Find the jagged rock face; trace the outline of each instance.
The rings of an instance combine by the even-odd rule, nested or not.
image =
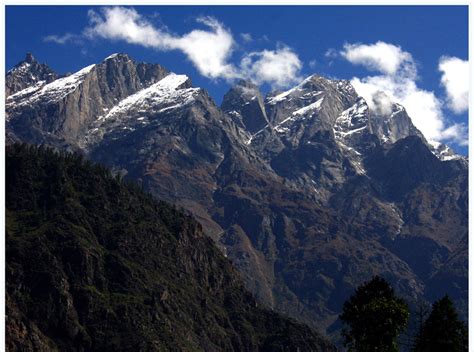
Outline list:
[[[296,147],[309,141],[317,134],[328,131],[332,133],[336,117],[341,112],[356,98],[355,94],[341,94],[340,84],[317,76],[311,76],[295,87],[288,91],[275,95],[270,96],[265,99],[265,109],[270,123],[262,130],[251,136],[250,143],[267,149],[264,153],[271,155],[279,152],[286,146]]]
[[[334,124],[334,120],[337,112],[343,109],[344,106],[350,105],[357,97],[356,93],[350,86],[346,86],[349,82],[341,81],[332,81],[316,75],[307,78],[295,87],[285,92],[268,96],[265,101],[267,112],[270,120],[274,126],[278,126],[284,130],[286,124],[301,120],[301,117],[317,117],[320,125],[318,129],[331,129]]]
[[[359,173],[363,173],[360,148],[368,151],[378,140],[371,132],[368,108],[364,100],[358,96],[348,81],[332,81],[316,75],[307,78],[302,83],[286,92],[268,96],[265,101],[268,117],[273,122],[257,133],[252,135],[248,142],[272,167],[274,171],[298,187],[307,188],[309,192],[318,194],[317,199],[326,201],[332,192],[343,184],[347,178]]]
[[[6,113],[11,132],[21,140],[27,140],[36,143],[47,143],[54,144],[60,141],[73,145],[79,144],[88,130],[90,123],[105,114],[121,100],[164,77],[168,72],[159,65],[136,64],[127,55],[117,54],[96,65],[91,65],[71,75],[57,79],[47,84],[34,86],[30,89],[25,89],[7,97],[6,108]]]
[[[372,113],[371,120],[371,128],[374,134],[378,136],[381,141],[390,143],[394,143],[398,140],[411,136],[417,136],[424,140],[424,138],[420,131],[416,129],[406,111],[400,104],[392,104],[391,111],[388,113]]]
[[[385,275],[404,296],[432,298],[444,282],[461,308],[467,301],[467,159],[456,155],[445,145],[431,146],[413,125],[404,108],[394,102],[387,111],[371,109],[348,81],[332,80],[313,75],[286,92],[273,93],[263,98],[257,87],[246,81],[240,82],[227,93],[220,109],[202,88],[193,88],[186,76],[165,73],[161,75],[148,73],[149,79],[137,78],[131,90],[120,89],[116,99],[104,96],[108,110],[89,115],[78,136],[62,135],[67,145],[81,150],[88,156],[139,182],[156,197],[170,201],[190,211],[203,225],[206,232],[218,243],[240,271],[246,283],[263,303],[321,329],[329,328],[329,333],[337,328],[337,316],[343,302],[361,282],[376,274]],[[18,130],[13,116],[7,122],[7,133],[21,134],[22,140],[36,142],[28,136],[35,130],[47,141],[58,135],[27,123],[26,119]],[[21,100],[7,104],[7,116],[20,109]],[[134,73],[141,64],[120,62]],[[465,270],[456,270],[450,261],[461,264]],[[35,114],[39,107],[30,104],[28,108]],[[92,69],[90,75],[107,61]]]
[[[58,78],[58,76],[48,65],[38,63],[31,53],[28,53],[23,61],[19,63],[6,74],[5,81],[5,92],[7,97],[23,89],[37,85],[40,86],[49,83]]]
[[[269,122],[267,118],[262,95],[256,85],[249,81],[242,80],[235,86],[225,94],[221,107],[222,110],[230,115],[233,120],[237,125],[253,134],[265,127]]]

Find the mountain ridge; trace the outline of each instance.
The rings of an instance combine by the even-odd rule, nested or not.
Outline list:
[[[63,101],[44,106],[38,105],[21,106],[21,100],[7,98],[7,133],[25,142],[51,144],[62,149],[78,150],[93,160],[109,166],[122,175],[139,182],[156,197],[179,205],[191,212],[241,272],[246,284],[262,303],[317,327],[329,328],[336,323],[337,313],[346,295],[372,274],[385,274],[394,286],[407,296],[428,298],[441,281],[450,286],[460,308],[465,309],[467,302],[467,275],[447,265],[450,256],[458,252],[457,259],[467,268],[467,248],[464,241],[467,237],[467,158],[455,155],[446,145],[432,146],[414,126],[404,108],[393,102],[390,112],[373,112],[347,81],[327,79],[317,75],[310,76],[289,90],[264,97],[252,82],[242,81],[230,90],[219,107],[203,88],[173,87],[165,97],[155,89],[145,90],[172,74],[158,65],[137,63],[121,54],[107,58],[96,67],[112,70],[109,76],[93,73]],[[414,248],[427,252],[419,264],[404,255],[402,248],[413,242]],[[121,111],[119,102],[146,91],[139,106],[131,104]],[[58,121],[68,121],[75,129],[55,128]],[[116,120],[98,119],[115,108]],[[44,116],[47,111],[58,112],[51,125]],[[101,136],[82,145],[78,143],[89,134]],[[85,102],[80,108],[68,106],[68,98],[77,101]],[[138,67],[148,68],[148,79],[140,78]],[[103,87],[96,96],[83,86]],[[127,81],[118,68],[131,75]]]

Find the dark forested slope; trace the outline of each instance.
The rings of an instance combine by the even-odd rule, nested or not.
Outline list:
[[[164,203],[157,202],[138,188],[114,177],[104,168],[83,159],[79,156],[26,145],[13,145],[6,148],[6,338],[8,350],[35,351],[141,351],[160,350],[187,351],[269,351],[273,350],[334,351],[332,346],[307,327],[258,306],[251,294],[246,291],[234,268],[215,246],[212,240],[204,235],[200,225],[190,217]]]

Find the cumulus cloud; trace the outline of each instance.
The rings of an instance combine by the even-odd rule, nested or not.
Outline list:
[[[89,39],[100,38],[110,40],[118,40],[162,51],[178,50],[185,54],[201,74],[209,78],[232,80],[239,78],[249,78],[260,84],[267,83],[276,87],[283,87],[298,79],[302,64],[297,54],[287,47],[283,46],[278,47],[274,50],[265,50],[257,52],[245,53],[239,63],[232,63],[231,60],[236,44],[231,31],[213,17],[202,17],[197,19],[198,23],[204,25],[207,29],[196,29],[182,35],[173,34],[165,27],[157,28],[133,8],[115,7],[107,7],[98,12],[91,10],[88,15],[90,23],[83,33]],[[242,39],[247,42],[253,40],[250,33],[241,33]]]
[[[352,44],[346,43],[340,53],[346,60],[354,64],[361,65],[372,71],[377,71],[385,74],[392,75],[401,70],[403,70],[404,75],[416,76],[416,66],[410,53],[404,51],[398,46],[380,41],[379,41],[374,44]]]
[[[96,37],[115,40],[123,40],[132,44],[138,44],[147,47],[158,47],[162,49],[170,49],[170,44],[172,37],[168,34],[154,28],[148,21],[144,19],[133,9],[118,7],[103,8],[101,15],[93,10],[89,10],[88,14],[90,25],[84,31],[87,37],[92,39]]]
[[[462,113],[468,110],[469,104],[469,65],[467,60],[463,60],[456,57],[445,56],[440,58],[438,68],[441,73],[442,71],[441,83],[446,92],[448,104],[451,110],[456,113]]]
[[[198,22],[206,26],[208,30],[196,29],[180,37],[162,29],[156,28],[147,20],[133,9],[120,7],[103,8],[101,15],[93,10],[89,11],[90,26],[86,28],[84,32],[87,37],[92,38],[98,37],[113,40],[121,40],[131,43],[164,51],[173,50],[181,50],[195,66],[202,75],[211,78],[234,78],[235,73],[231,65],[227,64],[227,58],[231,55],[234,43],[231,33],[219,22],[213,18],[209,17],[197,18]]]
[[[462,146],[468,146],[468,129],[466,125],[464,124],[457,123],[450,126],[442,131],[442,139],[449,140],[454,142]]]
[[[252,52],[243,57],[241,64],[241,68],[245,76],[250,77],[259,84],[266,82],[276,87],[284,87],[299,80],[299,73],[302,67],[302,63],[296,54],[289,48],[285,46],[281,46],[275,50],[265,50],[258,52]]]
[[[176,49],[183,51],[194,64],[202,75],[212,78],[234,78],[238,76],[233,66],[227,62],[232,52],[234,44],[233,38],[230,32],[225,29],[218,21],[210,17],[198,18],[199,22],[209,27],[212,31],[195,30],[175,40],[174,44]]]
[[[405,107],[414,124],[430,142],[450,141],[463,145],[467,140],[467,127],[463,124],[450,124],[443,115],[442,102],[432,91],[424,90],[417,85],[417,69],[416,64],[411,54],[392,44],[380,42],[373,44],[345,44],[343,50],[338,53],[348,61],[357,65],[362,65],[369,70],[379,72],[379,74],[365,77],[354,77],[351,81],[357,92],[366,99],[368,104],[374,112],[384,115],[390,112],[391,102],[397,102]]]
[[[374,112],[381,115],[388,115],[391,111],[391,106],[394,101],[404,106],[412,120],[413,124],[419,129],[428,140],[433,140],[437,141],[443,139],[444,121],[440,103],[433,92],[420,89],[413,80],[385,75],[380,75],[361,78],[354,77],[351,82],[358,93],[365,98],[367,102]]]

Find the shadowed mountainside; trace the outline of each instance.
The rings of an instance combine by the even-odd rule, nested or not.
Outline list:
[[[253,297],[244,287],[235,269],[203,232],[200,224],[168,204],[155,201],[136,186],[111,176],[108,170],[85,160],[80,156],[55,152],[50,149],[21,145],[7,146],[6,161],[6,332],[7,350],[12,351],[256,351],[335,351],[334,347],[309,328],[259,306]]]

